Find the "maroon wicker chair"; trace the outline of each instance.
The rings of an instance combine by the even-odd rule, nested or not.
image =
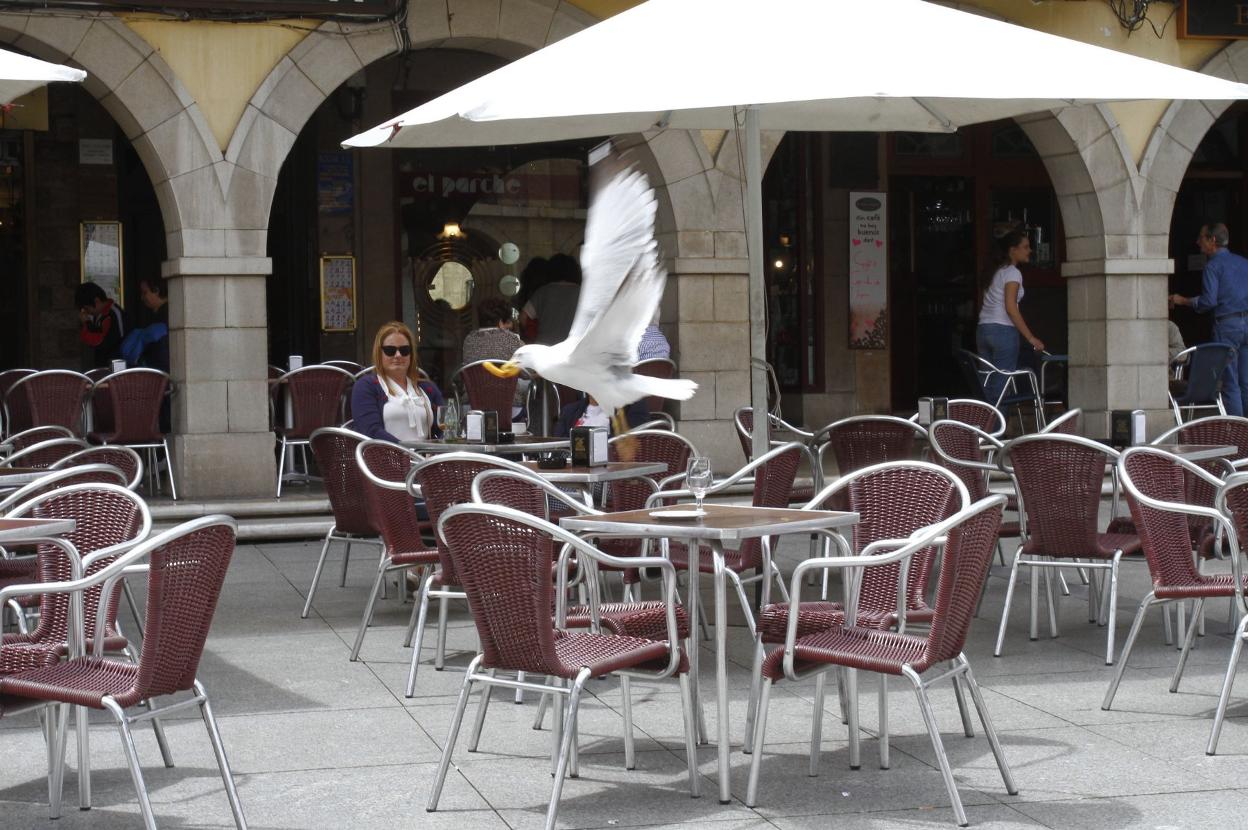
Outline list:
[[[277,474],[276,495],[280,499],[285,470],[285,460],[288,447],[306,447],[312,433],[321,428],[340,425],[343,420],[343,400],[354,379],[350,373],[336,366],[312,365],[293,370],[280,377],[271,387],[271,393],[277,400],[283,392],[289,400],[292,423],[288,428],[282,417],[277,417],[275,427],[280,447]],[[305,456],[305,476],[307,468]]]
[[[52,470],[0,499],[0,516],[31,500],[51,491],[77,484],[108,484],[127,487],[130,481],[122,470],[107,464],[84,464],[62,469]]]
[[[85,579],[53,586],[61,599],[68,592],[100,593],[128,567],[149,558],[146,633],[138,663],[106,659],[97,648],[94,654],[0,678],[0,694],[49,703],[48,717],[57,723],[50,767],[53,816],[59,814],[60,784],[63,779],[64,727],[69,705],[107,711],[116,720],[145,826],[154,829],[156,824],[129,726],[154,717],[151,709],[133,715],[126,712],[145,701],[179,693],[193,692],[159,709],[160,714],[197,705],[205,724],[225,786],[236,826],[242,830],[246,824],[208,696],[196,675],[205,642],[234,547],[236,528],[232,519],[222,515],[197,519],[151,539]],[[59,716],[50,706],[59,703]]]
[[[853,530],[852,553],[859,555],[875,552],[885,540],[905,539],[927,527],[943,521],[972,502],[956,474],[923,461],[899,461],[875,465],[851,473],[824,488],[805,508],[825,510],[828,503],[843,502],[861,518]],[[908,563],[904,609],[899,606],[899,564],[867,569],[863,574],[857,600],[857,626],[892,631],[904,619],[905,625],[930,624],[935,611],[928,603],[928,585],[936,557],[936,549],[931,547],[915,552]],[[765,646],[784,643],[792,607],[787,601],[764,605],[760,614],[754,656],[750,705],[747,715],[747,745],[752,731],[762,674]],[[800,603],[797,623],[799,636],[840,627],[845,623],[844,603],[821,600]],[[887,716],[887,685],[880,685],[880,767],[888,769],[890,752]],[[811,770],[817,768],[818,752],[812,753]]]
[[[472,482],[479,473],[492,469],[503,469],[528,472],[526,467],[506,459],[469,452],[454,452],[431,457],[412,468],[406,478],[409,497],[423,496],[429,520],[435,526],[443,513],[452,506],[472,501]],[[439,600],[439,622],[434,665],[436,670],[441,670],[444,664],[446,621],[450,600],[466,598],[447,547],[439,540],[437,547],[439,567],[436,573],[429,573],[422,581],[419,598],[412,623],[409,627],[408,638],[413,648],[405,692],[406,697],[413,697],[427,619],[430,599],[435,598]]]
[[[820,429],[811,440],[810,445],[817,448],[817,465],[822,471],[824,453],[830,449],[837,466],[837,475],[843,476],[862,468],[885,462],[908,460],[915,457],[915,442],[927,435],[923,428],[907,420],[890,416],[866,415],[841,419]],[[841,506],[832,505],[832,509],[845,509]]]
[[[146,450],[148,458],[147,470],[151,480],[151,492],[155,492],[158,477],[157,452],[163,451],[172,499],[177,499],[175,477],[167,437],[160,430],[160,411],[170,387],[170,379],[166,373],[151,368],[135,368],[112,374],[95,385],[93,401],[100,402],[107,400],[106,408],[110,415],[109,423],[99,426],[87,437],[94,443],[126,446],[136,450]]]
[[[495,411],[498,415],[501,429],[510,422],[516,388],[519,377],[500,378],[487,371],[483,364],[487,362],[483,360],[466,364],[458,369],[451,377],[449,387],[454,390],[462,412],[471,409],[483,411]],[[460,396],[459,385],[462,385],[466,402]]]
[[[755,806],[771,686],[783,679],[793,680],[841,667],[906,678],[912,683],[959,826],[968,823],[927,694],[924,673],[934,668],[944,677],[967,683],[1008,793],[1018,793],[970,665],[962,652],[982,585],[988,573],[1005,498],[994,496],[975,503],[911,539],[894,552],[885,555],[808,560],[798,565],[791,581],[796,599],[805,570],[835,567],[896,568],[900,562],[932,546],[940,535],[946,536],[931,625],[925,637],[858,626],[838,627],[800,636],[797,618],[791,618],[783,647],[773,650],[764,661],[762,690],[745,804]],[[858,740],[857,720],[852,703],[850,709],[851,758],[855,757]]]
[[[553,789],[544,826],[554,830],[565,773],[577,776],[577,714],[584,684],[591,678],[625,671],[644,678],[679,676],[690,793],[696,797],[699,789],[696,755],[694,715],[687,674],[688,665],[677,644],[677,625],[674,611],[675,573],[671,563],[659,557],[645,557],[639,563],[661,569],[667,607],[665,636],[661,640],[566,630],[552,623],[550,610],[556,598],[550,579],[550,549],[567,545],[579,560],[591,559],[620,567],[626,564],[612,559],[566,531],[525,513],[494,505],[462,504],[446,511],[438,523],[439,547],[445,549],[465,590],[482,647],[467,670],[427,808],[436,811],[462,719],[474,684],[486,686],[469,749],[476,749],[493,687],[530,689],[556,694],[556,754]],[[496,676],[497,672],[547,676],[560,684],[545,687],[526,681]],[[564,696],[569,701],[566,717],[562,713]],[[568,556],[561,559],[561,571],[568,566]]]
[[[948,401],[946,419],[974,427],[996,438],[1002,436],[1006,429],[1005,416],[993,405],[977,399],[952,399]],[[920,417],[917,412],[908,419],[917,424]]]
[[[83,435],[84,405],[88,399],[92,385],[91,380],[81,373],[64,370],[44,370],[19,378],[5,394],[5,404],[14,432],[37,426],[64,426],[77,436]]]
[[[12,385],[21,378],[37,372],[33,369],[12,369],[0,371],[0,403],[4,404],[0,408],[0,435],[9,436],[15,432],[8,409],[7,394]],[[19,422],[29,424],[29,415],[24,406],[24,396],[19,405],[21,411],[13,413]]]
[[[1119,564],[1124,555],[1140,552],[1140,539],[1135,534],[1099,532],[1099,511],[1106,464],[1118,460],[1118,453],[1104,445],[1075,436],[1038,434],[1019,437],[1004,445],[999,464],[1013,478],[1019,498],[1023,542],[1014,553],[994,656],[1001,654],[1019,568],[1031,567],[1030,639],[1038,639],[1038,595],[1041,570],[1045,570],[1051,636],[1058,636],[1057,616],[1052,585],[1047,568],[1083,568],[1091,573],[1108,570],[1109,580],[1098,604],[1095,581],[1088,586],[1090,621],[1106,623],[1106,665],[1113,664]]]
[[[734,427],[747,463],[753,458],[752,434],[754,423],[752,406],[743,406],[734,411]],[[795,485],[791,494],[791,504],[805,504],[823,487],[822,472],[816,462],[811,464],[812,484]],[[809,446],[815,434],[790,424],[777,415],[769,415],[769,436],[777,432],[792,435],[793,439]],[[786,442],[771,437],[769,443],[771,447],[779,446]]]
[[[326,533],[300,618],[307,618],[323,571],[330,545],[334,541],[346,542],[342,566],[340,586],[345,584],[351,546],[356,543],[384,545],[369,515],[365,478],[356,459],[355,448],[367,438],[350,430],[328,426],[312,433],[309,443],[325,486],[335,524]]]
[[[124,445],[109,445],[88,447],[63,458],[50,466],[49,471],[58,470],[90,464],[106,464],[120,470],[126,477],[126,486],[134,491],[142,480],[145,468],[142,460],[136,451]]]
[[[957,475],[966,487],[972,501],[977,501],[990,495],[988,484],[990,472],[999,471],[997,464],[991,463],[992,456],[1004,446],[994,436],[973,425],[951,419],[934,422],[928,429],[929,446],[933,454],[932,461]],[[1000,529],[997,548],[1004,565],[1004,558],[1000,544],[1000,538],[1018,538],[1021,534],[1020,522],[1003,522]],[[1017,510],[1017,495],[1009,495],[1007,499],[1007,510]],[[1059,425],[1060,418],[1049,426]]]
[[[0,462],[0,466],[11,467],[46,469],[67,457],[89,446],[85,441],[75,438],[56,438],[30,445],[13,453]]]
[[[408,495],[405,482],[411,469],[421,459],[416,454],[396,444],[382,440],[370,439],[360,442],[355,449],[355,460],[363,478],[363,490],[369,523],[381,536],[382,546],[376,574],[350,656],[351,661],[357,660],[367,628],[371,625],[377,598],[387,574],[396,571],[405,572],[414,568],[428,582],[428,574],[439,561],[437,549],[426,545],[421,531],[429,526],[420,520],[412,497]]]
[[[76,437],[68,428],[56,426],[32,427],[19,433],[8,436],[4,442],[4,446],[7,452],[12,453],[44,441]]]
[[[1201,468],[1157,448],[1143,446],[1126,449],[1119,462],[1119,474],[1152,578],[1152,589],[1141,601],[1118,662],[1116,671],[1101,706],[1110,709],[1148,610],[1155,605],[1196,600],[1194,620],[1198,619],[1206,598],[1232,598],[1243,610],[1244,586],[1238,555],[1232,558],[1232,574],[1202,574],[1192,553],[1188,530],[1193,517],[1219,525],[1233,543],[1238,543],[1248,514],[1248,493],[1243,489],[1248,478],[1238,474],[1224,483]],[[1244,630],[1242,625],[1238,630],[1227,675],[1228,680],[1219,703],[1207,752],[1214,754]],[[1186,502],[1193,477],[1219,492],[1215,502],[1221,509]],[[1177,691],[1198,624],[1192,623],[1187,630],[1180,659],[1171,680],[1170,691]]]

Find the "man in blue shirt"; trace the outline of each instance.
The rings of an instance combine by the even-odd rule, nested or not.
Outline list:
[[[1242,417],[1244,413],[1243,394],[1248,391],[1248,355],[1242,354],[1248,346],[1248,260],[1227,250],[1229,234],[1225,223],[1203,225],[1197,240],[1198,247],[1207,258],[1202,280],[1202,294],[1190,298],[1175,294],[1170,297],[1172,305],[1188,305],[1199,313],[1214,313],[1213,337],[1215,341],[1228,343],[1237,349],[1224,375],[1222,396],[1227,413]]]

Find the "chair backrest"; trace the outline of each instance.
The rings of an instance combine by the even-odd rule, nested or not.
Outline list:
[[[320,428],[339,425],[343,419],[343,399],[353,380],[352,375],[339,367],[326,365],[310,365],[288,372],[281,377],[275,386],[276,391],[284,388],[290,402],[292,421],[290,428],[283,427],[282,418],[278,418],[278,431],[290,440],[307,440],[314,431]]]
[[[654,358],[638,362],[632,366],[632,373],[640,375],[669,379],[677,376],[677,368],[675,362],[668,358]],[[646,399],[648,411],[659,412],[664,410],[665,400],[662,396],[650,396]]]
[[[642,509],[657,485],[673,475],[682,474],[687,470],[689,458],[698,453],[691,442],[677,433],[664,430],[640,430],[613,437],[608,442],[609,461],[624,460],[619,453],[623,442],[628,442],[630,461],[665,464],[665,470],[648,476],[651,483],[644,481],[640,477],[611,482],[606,491],[606,503],[610,511],[618,511]]]
[[[957,421],[974,426],[995,437],[1002,435],[1006,428],[1006,421],[1004,415],[993,405],[983,400],[965,399],[953,399],[948,402],[948,419]]]
[[[52,470],[0,499],[0,515],[4,515],[7,511],[49,492],[78,484],[107,484],[128,487],[129,481],[123,471],[111,465],[98,463],[80,465],[64,469]]]
[[[500,458],[472,452],[457,452],[435,456],[421,462],[408,473],[409,489],[412,483],[418,486],[424,498],[429,520],[436,526],[442,514],[452,506],[472,501],[472,482],[478,474],[489,469],[509,469],[527,472],[527,468],[515,462]],[[459,584],[457,572],[445,546],[439,543],[438,549],[441,566],[441,579],[445,584],[454,585]]]
[[[956,474],[966,487],[973,502],[988,496],[988,465],[984,452],[985,443],[990,450],[1000,449],[1001,445],[985,432],[971,425],[953,420],[940,420],[929,426],[929,444],[933,452],[932,462]]]
[[[905,539],[917,531],[946,519],[963,509],[970,502],[968,492],[952,472],[927,462],[911,461],[893,461],[870,466],[854,472],[825,487],[806,507],[821,510],[840,505],[859,514],[859,523],[854,526],[853,545],[855,553],[860,553],[875,542],[888,539]],[[893,563],[864,570],[859,600],[859,612],[889,613],[896,610],[900,566]],[[930,546],[914,554],[909,567],[907,587],[907,607],[913,609],[925,606],[927,587],[937,551]]]
[[[10,403],[7,398],[7,393],[14,383],[21,378],[36,373],[35,369],[11,369],[0,372],[0,402],[4,403],[5,414],[3,426],[3,434],[8,435],[29,427],[29,413],[26,409],[24,399]],[[21,411],[6,412],[11,408]]]
[[[126,477],[126,486],[130,489],[135,489],[141,481],[144,470],[143,462],[137,452],[129,447],[121,445],[90,446],[63,458],[50,466],[48,470],[60,470],[92,464],[105,464],[120,470]]]
[[[117,702],[130,706],[140,700],[190,689],[194,686],[198,667],[227,571],[235,549],[236,525],[228,516],[210,516],[184,524],[151,540],[144,634],[138,673],[132,690]]]
[[[1192,519],[1191,506],[1187,501],[1189,476],[1213,478],[1203,470],[1162,450],[1145,446],[1126,449],[1118,464],[1119,475],[1155,588],[1191,585],[1200,583],[1200,576],[1193,556],[1189,527]],[[1211,487],[1220,486],[1210,480]]]
[[[801,444],[791,444],[786,447],[773,450],[760,458],[760,464],[754,469],[754,491],[751,504],[756,507],[785,508],[789,506],[798,468],[807,452]],[[755,537],[743,541],[739,550],[742,568],[751,569],[762,566],[762,539]],[[779,536],[770,538],[773,548]]]
[[[997,495],[976,502],[952,518],[943,551],[933,606],[933,616],[920,663],[924,669],[954,659],[961,653],[975,613],[984,582],[987,577],[999,531],[1006,497]]]
[[[1055,434],[1078,435],[1081,415],[1081,409],[1076,408],[1068,411],[1057,418],[1048,422],[1039,432],[1045,434]]]
[[[1014,480],[1018,491],[1024,536],[1038,554],[1065,558],[1097,555],[1098,549],[1099,509],[1107,462],[1116,462],[1119,454],[1108,446],[1074,436],[1055,434],[1033,434],[1005,443],[998,463]]]
[[[980,358],[975,353],[965,349],[957,349],[954,356],[960,372],[967,387],[971,392],[982,401],[990,404],[994,403],[990,398],[986,386],[986,379],[990,372],[986,372],[981,369]]]
[[[94,553],[116,547],[112,554],[99,557],[86,566],[85,575],[89,576],[107,565],[130,545],[140,543],[150,532],[151,516],[143,499],[123,486],[97,483],[66,486],[28,499],[10,513],[8,517],[74,519],[76,529],[64,537],[84,560]],[[67,594],[46,594],[41,596],[39,624],[26,638],[28,642],[59,646],[66,641],[68,628],[69,598]],[[44,543],[37,548],[39,582],[69,581],[72,577],[71,564],[64,549]],[[86,590],[84,595],[85,631],[90,638],[95,630],[95,612],[103,585]],[[110,597],[106,621],[110,628],[115,617],[120,591],[119,586]]]
[[[67,427],[77,436],[83,433],[83,405],[90,393],[92,381],[81,373],[65,370],[44,370],[19,378],[8,390],[5,400],[15,431],[32,427],[53,425]],[[29,422],[22,423],[18,415],[24,410]]]
[[[57,438],[33,444],[13,453],[4,460],[3,466],[13,467],[46,468],[68,456],[88,446],[86,442],[76,438]]]
[[[876,415],[850,417],[832,423],[820,430],[820,436],[833,454],[840,476],[865,467],[889,461],[907,460],[914,456],[915,439],[926,436],[925,430],[918,425],[897,417]]]
[[[1222,390],[1222,381],[1224,370],[1234,355],[1235,349],[1231,344],[1219,342],[1199,344],[1185,351],[1189,353],[1186,372],[1187,386],[1183,394],[1178,400],[1180,404],[1211,404],[1216,402]]]
[[[148,368],[135,368],[112,374],[96,385],[94,398],[107,398],[112,421],[111,431],[97,429],[109,443],[130,444],[158,444],[164,439],[159,427],[160,410],[170,383],[170,377],[162,371]]]
[[[482,411],[493,411],[499,414],[500,429],[510,424],[513,399],[519,377],[499,378],[484,368],[485,360],[469,363],[459,368],[451,377],[450,385],[458,394],[457,379],[461,381],[463,386],[469,408]]]
[[[354,375],[364,369],[362,365],[354,361],[338,359],[324,361],[319,365],[334,366],[340,368]]]
[[[5,441],[14,452],[24,449],[35,444],[50,440],[75,437],[72,431],[64,427],[54,426],[46,426],[42,427],[34,427],[12,435]]]
[[[311,434],[309,442],[329,499],[337,532],[373,537],[377,532],[369,517],[365,479],[356,458],[356,449],[367,437],[343,428],[328,427],[317,430]]]
[[[355,449],[355,460],[362,476],[368,522],[381,537],[389,554],[426,550],[421,534],[421,524],[412,497],[408,494],[405,482],[411,469],[421,458],[414,453],[392,442],[374,439],[359,442]]]

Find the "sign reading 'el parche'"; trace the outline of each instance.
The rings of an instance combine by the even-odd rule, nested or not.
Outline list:
[[[387,16],[396,9],[396,0],[123,0],[107,0],[108,4],[132,7],[157,7],[167,9],[212,9],[216,11],[232,11],[256,14],[323,15]]]
[[[1191,38],[1236,39],[1248,39],[1248,2],[1237,2],[1233,0],[1183,0],[1179,16],[1179,37]]]

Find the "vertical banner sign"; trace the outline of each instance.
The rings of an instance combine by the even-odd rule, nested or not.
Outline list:
[[[883,349],[887,347],[887,215],[886,194],[882,192],[850,192],[849,197],[849,349]]]

